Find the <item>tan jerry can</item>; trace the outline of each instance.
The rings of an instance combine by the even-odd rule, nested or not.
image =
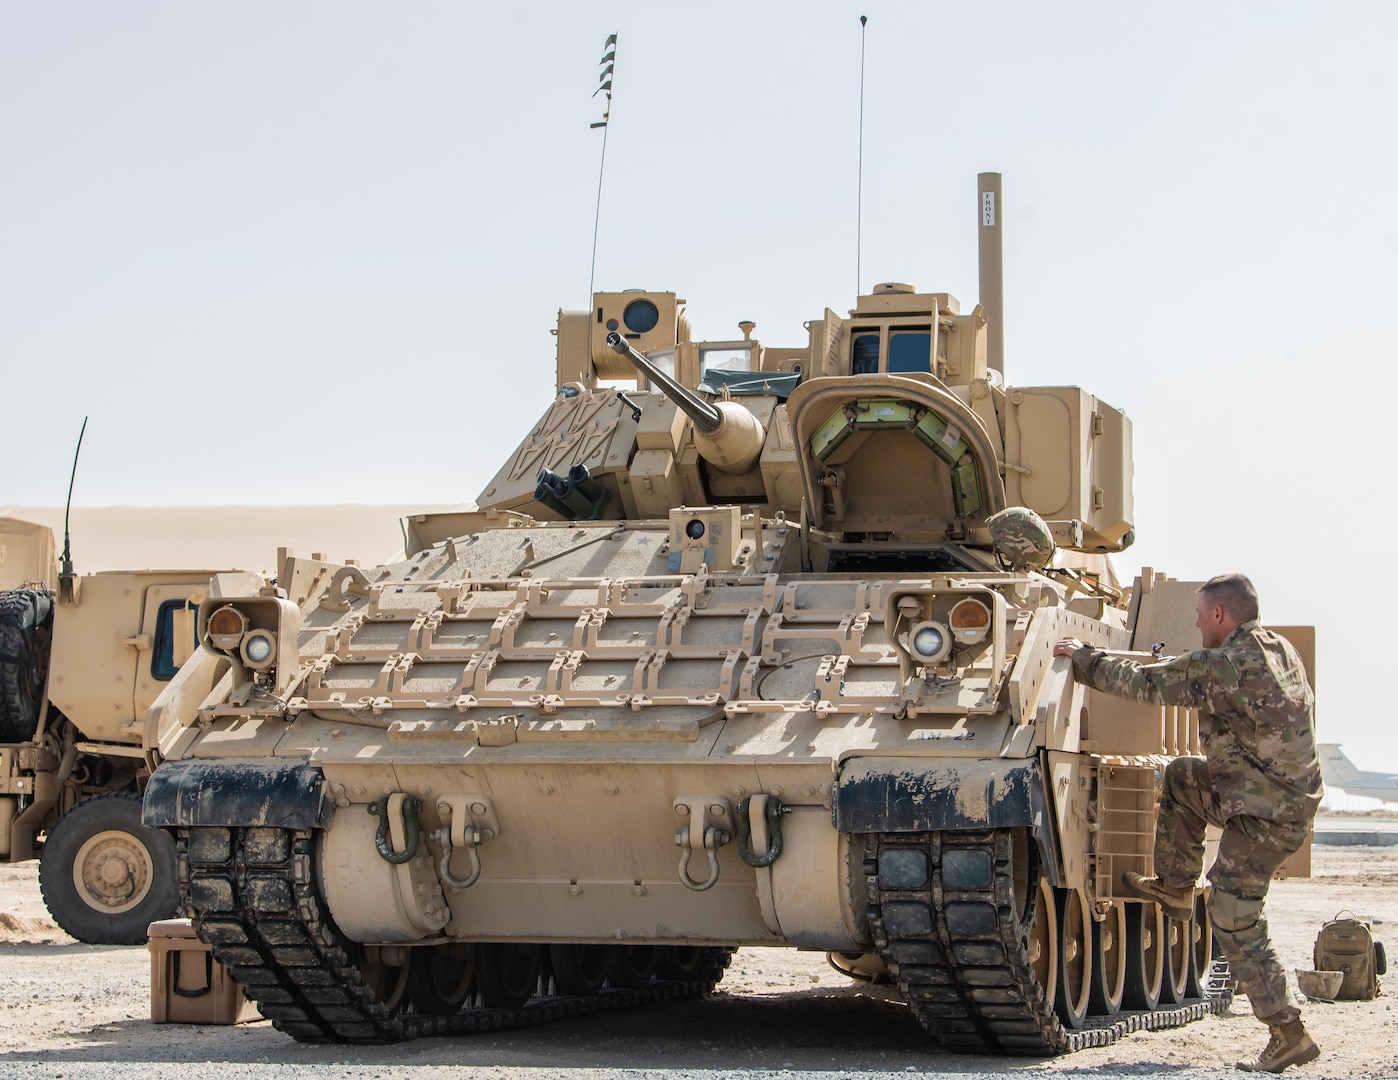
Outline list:
[[[156,1023],[212,1024],[232,1025],[261,1019],[255,1005],[244,996],[240,986],[229,976],[225,965],[213,959],[210,946],[197,937],[189,919],[171,919],[149,924],[148,949],[151,955],[151,1020]]]

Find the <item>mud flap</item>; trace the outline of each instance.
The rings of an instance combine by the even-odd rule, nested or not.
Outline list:
[[[862,757],[849,759],[842,764],[833,807],[834,827],[842,833],[882,833],[959,831],[1027,827],[1032,830],[1051,884],[1058,885],[1059,855],[1039,760],[969,759],[884,758]]]
[[[319,769],[307,763],[258,759],[190,760],[164,763],[152,774],[145,791],[142,820],[147,827],[180,828],[211,826],[242,827],[273,827],[299,830],[328,828],[335,809]]]

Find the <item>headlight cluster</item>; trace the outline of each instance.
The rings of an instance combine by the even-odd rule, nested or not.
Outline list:
[[[922,664],[937,664],[945,660],[955,646],[977,645],[985,641],[991,632],[992,616],[990,608],[981,600],[968,596],[956,603],[943,619],[924,619],[914,623],[907,633],[907,648],[913,659]]]
[[[277,637],[274,631],[261,628],[250,628],[248,618],[232,605],[225,605],[210,614],[207,625],[206,642],[215,651],[238,657],[249,669],[259,672],[269,671],[275,664],[277,653]]]

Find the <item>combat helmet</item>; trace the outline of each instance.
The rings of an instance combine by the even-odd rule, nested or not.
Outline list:
[[[991,533],[993,548],[998,559],[1006,568],[1019,572],[1039,571],[1048,566],[1054,555],[1056,548],[1049,526],[1039,514],[1024,506],[1007,507],[987,519],[986,523]]]

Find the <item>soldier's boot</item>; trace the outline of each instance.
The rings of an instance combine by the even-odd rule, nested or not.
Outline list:
[[[1130,894],[1159,904],[1166,915],[1180,923],[1188,922],[1193,914],[1195,891],[1193,886],[1169,886],[1157,877],[1147,877],[1133,871],[1126,871],[1122,876],[1122,884]]]
[[[1279,1073],[1291,1065],[1301,1065],[1315,1060],[1320,1054],[1319,1047],[1306,1030],[1301,1020],[1297,1019],[1283,1024],[1268,1023],[1271,1034],[1270,1041],[1256,1060],[1237,1062],[1237,1067],[1243,1071]]]

